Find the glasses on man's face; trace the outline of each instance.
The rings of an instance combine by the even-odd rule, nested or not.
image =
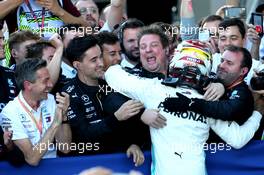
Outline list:
[[[82,7],[84,8],[80,8],[79,10],[82,16],[83,15],[88,13],[93,14],[94,14],[98,13],[98,9],[94,7],[87,7],[89,8]]]

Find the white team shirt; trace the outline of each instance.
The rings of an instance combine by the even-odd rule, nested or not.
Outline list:
[[[77,70],[72,67],[68,65],[63,61],[62,60],[61,66],[62,72],[62,76],[63,74],[66,78],[70,78],[70,79],[75,77],[77,74]]]
[[[203,150],[203,145],[206,141],[208,139],[210,127],[223,139],[232,146],[236,148],[239,148],[247,143],[253,136],[259,125],[261,114],[257,112],[245,123],[243,127],[234,122],[230,123],[219,120],[212,119],[207,117],[190,111],[186,112],[169,113],[163,108],[162,103],[167,97],[176,97],[176,92],[181,93],[191,98],[201,98],[203,97],[194,90],[183,88],[173,88],[161,84],[161,81],[156,78],[150,79],[134,76],[124,71],[118,64],[110,67],[105,74],[106,81],[111,87],[127,96],[141,101],[144,105],[146,109],[160,109],[160,114],[164,116],[167,120],[167,126],[161,129],[157,129],[150,127],[151,138],[152,142],[152,164],[151,175],[206,175],[205,160],[205,154]]]
[[[254,69],[256,69],[257,71],[258,67],[262,64],[259,60],[253,59],[252,60],[252,66],[248,73],[248,75],[244,78],[246,79],[244,79],[248,86],[249,84],[250,86],[250,81],[252,78],[254,74]]]
[[[36,111],[31,108],[24,99],[21,91],[17,97],[12,101],[9,102],[4,108],[1,113],[2,121],[2,127],[11,127],[8,129],[13,131],[12,141],[13,140],[25,139],[27,138],[30,140],[33,146],[39,142],[46,132],[51,125],[54,118],[56,106],[56,102],[53,95],[48,94],[48,99],[41,101],[39,108]],[[18,97],[22,102],[36,118],[36,121],[40,121],[38,117],[42,116],[42,136],[35,123],[30,116],[22,106],[19,101]],[[50,148],[46,153],[43,158],[52,158],[56,157],[56,151],[53,144]]]

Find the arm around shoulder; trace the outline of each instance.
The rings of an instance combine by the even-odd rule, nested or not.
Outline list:
[[[215,120],[215,122],[211,123],[211,127],[222,139],[233,147],[233,148],[238,149],[242,148],[245,145],[252,139],[255,133],[259,127],[262,116],[258,111],[254,111],[251,116],[243,125],[239,125],[235,122],[228,122],[219,120]]]

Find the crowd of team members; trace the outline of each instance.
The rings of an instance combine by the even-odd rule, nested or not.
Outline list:
[[[31,165],[37,165],[42,158],[49,158],[58,156],[123,152],[133,156],[133,160],[136,166],[141,165],[144,161],[142,150],[149,149],[152,143],[153,172],[160,174],[173,174],[174,162],[184,165],[176,171],[187,173],[185,166],[190,163],[188,159],[184,162],[177,160],[169,155],[167,147],[188,143],[197,144],[226,142],[236,148],[240,148],[252,139],[261,139],[264,125],[261,116],[264,112],[262,91],[252,93],[249,88],[250,81],[262,67],[262,61],[259,54],[261,39],[252,25],[247,26],[241,19],[224,19],[218,15],[210,15],[201,21],[199,28],[210,32],[210,37],[207,41],[199,42],[197,31],[181,32],[177,35],[171,31],[172,25],[160,22],[145,26],[142,21],[132,18],[127,19],[123,0],[112,0],[109,6],[102,10],[100,16],[98,6],[91,0],[79,0],[74,5],[68,0],[30,0],[0,1],[0,18],[6,22],[10,34],[5,44],[3,30],[0,31],[0,55],[1,59],[0,76],[0,104],[1,120],[0,158],[9,160],[12,164],[20,165],[25,162]],[[196,26],[190,0],[182,0],[180,30]],[[185,150],[174,148],[173,156],[190,156]],[[196,168],[188,173],[204,174],[203,161],[201,166],[195,163]],[[167,81],[160,83],[170,77],[180,77],[181,83],[176,85]],[[206,83],[198,81],[193,75],[208,77]],[[192,66],[198,69],[187,69]],[[187,89],[179,90],[179,86]],[[172,122],[181,124],[174,126]],[[199,65],[199,60],[204,63]],[[250,46],[249,51],[245,48]],[[204,157],[200,155],[199,160]],[[165,149],[168,155],[164,154]]]

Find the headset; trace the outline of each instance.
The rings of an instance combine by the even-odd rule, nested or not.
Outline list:
[[[117,35],[119,39],[121,48],[124,52],[123,38],[124,32],[125,29],[132,28],[132,29],[135,28],[140,28],[145,26],[145,25],[142,21],[135,18],[131,18],[127,20],[122,23],[121,24],[118,28],[118,32]]]

